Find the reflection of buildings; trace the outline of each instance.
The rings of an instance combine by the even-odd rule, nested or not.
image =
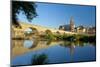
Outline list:
[[[71,58],[70,57],[71,60],[69,61],[73,62],[73,57],[75,50],[75,43],[71,43],[70,48],[69,46],[70,50],[70,54]]]
[[[72,42],[69,48],[70,48],[70,55],[73,56],[75,47],[75,44],[73,43]]]
[[[74,32],[75,25],[74,24],[73,17],[71,17],[70,22],[70,24],[67,24],[59,26],[59,30],[69,31]]]

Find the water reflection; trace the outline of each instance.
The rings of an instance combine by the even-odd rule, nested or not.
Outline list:
[[[46,45],[50,45],[52,41],[53,40],[48,40],[46,44]]]
[[[74,49],[76,46],[83,47],[89,44],[93,46],[95,46],[95,44],[93,43],[86,43],[78,41],[73,42],[65,41],[50,41],[52,40],[46,41],[39,41],[35,39],[31,39],[33,40],[13,40],[12,43],[12,55],[16,56],[14,55],[20,55],[26,53],[30,51],[33,51],[42,49],[47,48],[51,46],[59,45],[63,47],[66,47],[71,49],[71,53],[72,52],[75,50],[72,51],[72,49]],[[19,52],[19,50],[20,50],[20,51]]]
[[[32,63],[28,61],[31,60],[32,60],[32,56],[36,54],[37,54],[37,56],[41,54],[41,53],[45,53],[48,57],[49,61],[48,63],[54,63],[69,62],[82,61],[91,60],[95,60],[95,43],[86,43],[78,41],[73,42],[67,41],[51,41],[53,40],[45,41],[40,41],[36,39],[31,39],[33,40],[13,40],[12,43],[12,47],[13,45],[12,50],[12,55],[13,59],[12,60],[13,64],[16,64],[17,62],[22,63],[23,61],[23,64],[28,64]],[[25,58],[27,61],[24,61]],[[33,59],[35,59],[34,57]]]
[[[34,41],[29,40],[25,40],[23,45],[25,46],[23,47],[30,48],[33,46],[34,42]]]
[[[13,45],[12,50],[12,55],[13,57],[16,56],[26,53],[30,51],[34,51],[47,48],[51,46],[57,45],[57,44],[61,42],[51,41],[38,41],[37,39],[33,39],[31,40],[12,40],[12,47]],[[20,50],[20,51],[19,52],[19,50]]]
[[[60,45],[60,46],[67,47],[71,47],[71,46],[75,48],[76,46],[83,47],[87,45],[96,46],[95,43],[88,43],[90,42],[86,43],[81,41],[72,41],[74,42],[67,41],[63,41]]]
[[[90,43],[88,42],[89,43],[81,42],[81,41],[76,41],[75,42],[73,41],[73,42],[70,42],[70,41],[63,41],[63,43],[62,44],[59,44],[60,46],[65,47],[66,49],[69,48],[69,52],[70,52],[70,62],[75,62],[75,60],[76,58],[74,58],[75,57],[75,55],[78,55],[78,54],[81,55],[82,54],[82,55],[85,54],[88,55],[87,57],[87,60],[90,57],[89,54],[91,54],[92,55],[92,52],[93,52],[94,55],[93,56],[95,55],[95,47],[96,46],[95,43]],[[82,53],[78,53],[78,52],[83,52],[83,54]],[[92,51],[92,49],[94,49],[94,51]],[[81,61],[81,60],[77,60],[77,61]],[[84,52],[87,51],[87,52]],[[89,54],[86,53],[89,53]],[[80,57],[77,57],[80,58]],[[91,50],[91,51],[90,51]],[[77,52],[77,53],[76,52]]]
[[[35,48],[37,46],[38,42],[38,41],[34,39],[32,40],[24,40],[23,47],[31,49],[31,48]]]

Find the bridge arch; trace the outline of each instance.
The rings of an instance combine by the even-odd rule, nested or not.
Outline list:
[[[59,35],[61,33],[59,31],[55,31],[57,32],[55,33]]]
[[[45,29],[45,34],[52,34],[52,31],[48,29],[46,31]]]
[[[31,27],[29,27],[25,29],[25,34],[30,35],[38,35],[39,33],[37,29],[38,28]]]

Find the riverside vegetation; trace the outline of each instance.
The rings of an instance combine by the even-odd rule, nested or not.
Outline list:
[[[57,34],[59,35],[55,34],[57,35],[51,34],[47,34],[41,37],[45,38],[43,39],[52,40],[58,40],[71,41],[77,41],[90,42],[96,42],[96,35],[88,36],[90,35],[83,35],[79,34],[75,35],[76,34],[71,35],[63,34],[64,35]]]

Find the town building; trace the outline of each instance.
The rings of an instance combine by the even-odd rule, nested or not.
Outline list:
[[[70,25],[68,24],[64,25],[59,26],[59,30],[68,31],[70,31]]]
[[[81,26],[77,26],[75,29],[75,32],[80,33],[86,33],[86,28],[84,26],[80,25]]]
[[[96,32],[96,27],[90,27],[88,28],[87,29],[87,33],[90,34],[95,34]]]

